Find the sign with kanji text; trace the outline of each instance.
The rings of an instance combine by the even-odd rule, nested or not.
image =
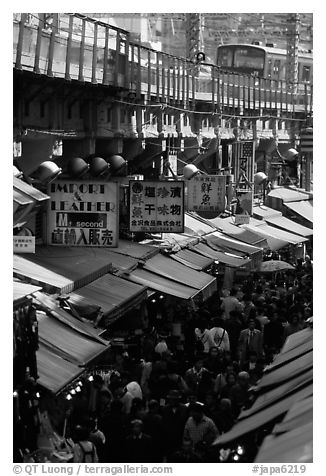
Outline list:
[[[188,210],[195,211],[215,211],[220,212],[225,210],[226,202],[226,175],[199,175],[201,176],[196,176],[187,182],[188,196]]]
[[[179,233],[184,231],[184,181],[130,181],[130,231],[135,232],[170,232]]]
[[[25,236],[15,235],[17,236],[13,236],[13,252],[16,253],[35,253],[35,236]]]
[[[250,223],[250,215],[246,214],[236,214],[235,217],[235,225],[248,224]]]
[[[83,247],[116,247],[118,243],[119,213],[119,188],[117,183],[113,182],[56,180],[49,185],[48,194],[51,198],[48,202],[48,212],[47,243],[51,245]]]

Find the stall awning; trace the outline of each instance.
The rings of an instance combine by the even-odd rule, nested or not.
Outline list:
[[[260,391],[265,388],[274,386],[279,385],[284,382],[291,379],[300,374],[305,372],[313,367],[313,352],[309,352],[305,354],[300,356],[294,360],[287,363],[280,367],[265,374],[258,383],[256,388]]]
[[[204,272],[195,271],[172,259],[159,254],[153,257],[146,262],[144,266],[144,270],[154,273],[159,275],[202,291],[206,298],[214,294],[217,288],[216,278],[209,275]]]
[[[281,433],[285,431],[289,431],[294,429],[302,425],[312,421],[313,417],[313,396],[306,398],[295,404],[293,406],[287,413],[282,422],[276,425],[275,426],[272,433],[274,434]]]
[[[313,394],[313,386],[310,385],[292,394],[272,405],[238,422],[234,426],[229,432],[225,433],[217,438],[214,443],[216,445],[222,445],[230,442],[242,437],[252,431],[256,430],[286,412],[297,402]]]
[[[39,285],[46,290],[53,292],[64,292],[64,293],[72,291],[74,287],[74,282],[61,274],[50,270],[31,261],[18,255],[14,255],[13,260],[13,272],[14,276],[27,280]]]
[[[229,250],[230,254],[234,250],[246,255],[252,256],[258,253],[261,254],[262,250],[258,247],[246,244],[246,243],[238,241],[237,239],[233,239],[217,231],[212,233],[205,235],[205,240],[208,244],[212,244],[217,246],[222,250]]]
[[[40,343],[39,348],[36,353],[37,361],[37,369],[39,377],[37,381],[41,386],[56,394],[73,380],[83,373],[83,369],[54,353],[48,347],[42,343]]]
[[[217,218],[208,220],[213,224],[225,234],[229,236],[234,239],[241,241],[250,245],[256,246],[260,248],[268,248],[268,244],[265,238],[262,237],[258,234],[248,230],[244,229],[239,226],[234,224],[234,216],[224,218]]]
[[[251,258],[243,258],[235,256],[231,256],[231,255],[224,252],[217,251],[208,246],[203,243],[198,243],[192,247],[193,250],[203,255],[213,259],[227,266],[235,268],[239,268],[247,265],[251,263]]]
[[[196,296],[200,291],[192,287],[179,283],[175,281],[159,275],[150,272],[143,269],[137,269],[125,277],[130,281],[147,286],[152,289],[170,295],[183,299],[187,300],[192,298]]]
[[[310,195],[294,189],[282,187],[278,188],[276,188],[272,190],[268,193],[268,198],[276,198],[280,199],[284,202],[282,203],[292,202],[296,202],[304,200],[309,200],[310,196]]]
[[[287,338],[282,349],[282,354],[283,354],[290,351],[295,348],[296,348],[304,343],[312,340],[313,338],[313,333],[312,329],[308,327],[289,336]]]
[[[214,259],[201,255],[186,249],[184,249],[174,254],[170,254],[169,257],[189,267],[198,271],[202,271],[210,266],[214,263]]]
[[[103,339],[98,336],[105,331],[103,329],[95,328],[88,320],[88,322],[84,319],[82,320],[75,317],[65,310],[59,306],[59,303],[54,296],[48,295],[42,292],[36,292],[33,297],[34,302],[38,304],[42,310],[51,313],[51,317],[52,316],[60,322],[65,325],[85,336],[96,340],[97,341],[106,345],[109,343]]]
[[[247,417],[269,406],[282,399],[293,392],[297,391],[301,388],[306,386],[312,384],[313,376],[313,369],[310,369],[298,376],[271,390],[266,392],[258,397],[250,409],[242,411],[238,419],[248,418]]]
[[[272,463],[287,463],[290,461],[294,463],[313,463],[313,424],[312,420],[290,431],[288,431],[280,435],[271,435],[265,438],[263,443],[255,459],[255,463],[263,463],[267,462]]]
[[[290,232],[304,237],[308,237],[313,235],[313,230],[309,228],[299,224],[283,216],[279,216],[277,217],[271,217],[265,218],[265,221],[269,224],[275,227],[280,228],[284,230],[288,230]]]
[[[263,233],[282,240],[287,242],[289,244],[297,244],[302,243],[308,241],[308,239],[290,232],[268,225],[265,220],[257,220],[251,218],[249,225],[255,226],[255,230],[259,233]],[[242,226],[248,226],[247,224]]]
[[[313,341],[312,339],[300,345],[287,352],[282,352],[276,356],[272,363],[266,368],[265,367],[265,372],[267,372],[276,369],[276,368],[281,366],[299,357],[300,356],[312,351],[313,347]]]
[[[28,260],[31,267],[42,266],[49,273],[55,273],[66,278],[73,283],[73,288],[65,291],[67,292],[85,285],[112,270],[110,258],[116,256],[103,249],[96,249],[69,247],[41,246],[36,248],[36,253],[30,255],[24,259]]]
[[[304,218],[305,219],[310,222],[313,223],[313,202],[308,200],[306,201],[291,202],[285,203],[285,206]]]
[[[136,242],[133,242],[125,240],[119,240],[119,244],[117,248],[113,248],[109,251],[127,256],[140,260],[145,261],[151,257],[159,253],[159,249],[153,246],[140,244]]]
[[[201,236],[211,232],[214,231],[215,227],[211,225],[204,223],[198,219],[188,213],[185,213],[185,232],[187,233],[191,232],[193,233]]]
[[[76,365],[84,366],[97,357],[102,353],[108,349],[107,345],[97,342],[94,338],[89,338],[74,330],[59,321],[53,317],[46,314],[38,313],[38,327],[39,341],[48,347],[52,352]]]
[[[106,275],[75,291],[69,295],[69,302],[76,305],[91,304],[100,306],[106,322],[112,321],[120,317],[125,313],[137,306],[147,298],[146,288],[140,285],[134,284],[116,276],[107,273]]]
[[[50,198],[50,197],[17,177],[13,176],[13,200],[20,205],[24,205],[29,204],[35,202],[41,202]]]
[[[258,219],[264,219],[276,217],[281,217],[282,215],[283,214],[279,211],[264,205],[254,205],[253,208],[253,217],[257,218]]]
[[[32,285],[28,283],[24,283],[19,281],[14,280],[13,283],[13,302],[14,304],[20,301],[25,298],[25,297],[34,293],[40,290],[41,288],[42,287]]]

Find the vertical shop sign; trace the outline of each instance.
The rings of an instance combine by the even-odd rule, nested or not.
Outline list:
[[[187,182],[188,196],[188,210],[195,211],[215,211],[219,212],[224,211],[226,204],[226,176],[222,175],[201,175],[193,178]]]
[[[172,232],[179,233],[184,231],[184,181],[130,181],[130,231],[135,232]]]
[[[57,180],[49,185],[48,193],[50,197],[48,205],[47,243],[51,245],[72,246],[81,247],[85,246],[90,247],[114,247],[118,246],[118,236],[119,212],[118,205],[119,201],[118,194],[119,191],[118,184],[114,182],[69,181]]]

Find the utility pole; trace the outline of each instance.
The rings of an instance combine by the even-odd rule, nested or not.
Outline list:
[[[288,26],[287,29],[287,63],[286,76],[287,80],[292,86],[293,93],[297,93],[298,73],[298,52],[299,48],[300,28],[300,15],[296,13],[297,14],[289,14],[287,21]]]
[[[204,18],[203,14],[199,13],[186,13],[186,57],[192,61],[196,62],[196,57],[197,53],[204,51],[203,33],[204,23]]]

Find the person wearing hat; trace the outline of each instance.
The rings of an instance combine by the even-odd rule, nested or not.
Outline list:
[[[177,390],[171,390],[167,396],[167,404],[162,409],[162,423],[164,434],[164,454],[167,456],[176,451],[180,448],[182,441],[184,428],[188,415],[188,409],[181,401],[181,393]]]

